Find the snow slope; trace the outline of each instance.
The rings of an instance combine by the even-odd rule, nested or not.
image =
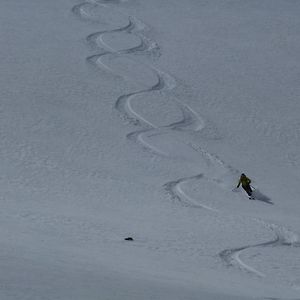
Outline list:
[[[300,2],[291,0],[194,1],[122,0],[51,1],[33,0],[22,2],[11,0],[3,1],[0,13],[1,26],[0,119],[0,223],[0,299],[237,299],[300,299],[299,213],[300,209],[298,189],[300,160],[299,81],[300,59]],[[256,201],[249,201],[243,191],[234,189],[242,171],[254,181]],[[135,241],[124,241],[130,235]]]

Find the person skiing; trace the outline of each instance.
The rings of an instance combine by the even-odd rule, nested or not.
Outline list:
[[[245,190],[251,200],[252,198],[252,193],[253,193],[250,185],[251,181],[244,173],[242,173],[239,180],[237,187],[238,189],[241,183],[242,184],[242,188]]]

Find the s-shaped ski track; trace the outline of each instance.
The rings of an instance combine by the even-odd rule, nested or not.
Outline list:
[[[140,95],[151,93],[156,91],[165,92],[175,87],[176,83],[169,75],[154,68],[147,66],[157,75],[157,83],[146,88],[122,95],[116,101],[114,107],[123,119],[132,124],[142,127],[140,130],[129,133],[127,138],[141,144],[152,153],[164,156],[169,155],[156,146],[151,145],[151,142],[146,141],[145,137],[166,134],[172,131],[180,131],[184,130],[197,132],[202,130],[205,126],[201,117],[188,106],[182,103],[177,98],[175,101],[182,111],[182,119],[178,121],[165,126],[158,126],[144,117],[135,110],[132,104],[133,99]],[[147,38],[142,32],[143,25],[132,17],[128,17],[127,23],[117,28],[98,31],[87,36],[86,40],[92,49],[99,49],[100,53],[87,57],[87,61],[114,73],[113,69],[103,61],[103,58],[109,56],[118,56],[139,54],[149,54],[153,56],[158,56],[160,52],[159,46],[153,41]],[[272,246],[292,246],[299,245],[298,237],[295,233],[293,236],[295,241],[289,243],[289,236],[281,233],[272,225],[268,225],[276,236],[265,242],[228,249],[221,251],[219,255],[228,265],[236,264],[241,268],[260,277],[264,277],[265,274],[246,264],[240,257],[243,251],[252,248],[258,248]],[[186,206],[201,208],[214,212],[218,212],[218,210],[206,205],[200,203],[191,197],[184,191],[183,186],[185,183],[193,180],[202,180],[205,178],[204,174],[197,175],[178,179],[164,184],[165,190],[175,199]],[[101,24],[98,20],[89,15],[85,8],[93,9],[100,5],[104,7],[109,3],[118,4],[123,0],[104,0],[94,1],[90,0],[74,6],[72,10],[74,14],[84,20]],[[134,35],[139,42],[136,45],[119,49],[115,49],[105,40],[105,36],[116,33]],[[205,151],[208,157],[213,157],[215,156]]]

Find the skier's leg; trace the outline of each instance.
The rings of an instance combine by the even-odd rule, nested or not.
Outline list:
[[[250,185],[249,184],[249,188],[248,186],[249,190],[250,196],[252,196],[253,192]]]
[[[243,186],[244,189],[250,198],[252,195],[252,190],[250,186],[249,185],[247,186]]]

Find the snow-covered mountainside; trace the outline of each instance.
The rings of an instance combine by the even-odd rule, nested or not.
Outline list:
[[[26,1],[4,0],[0,12],[1,67],[0,82],[0,299],[123,300],[194,300],[300,299],[300,200],[298,190],[300,178],[300,2],[293,0],[81,0],[30,0]],[[242,171],[252,179],[255,200],[250,200],[242,189],[235,189]]]

